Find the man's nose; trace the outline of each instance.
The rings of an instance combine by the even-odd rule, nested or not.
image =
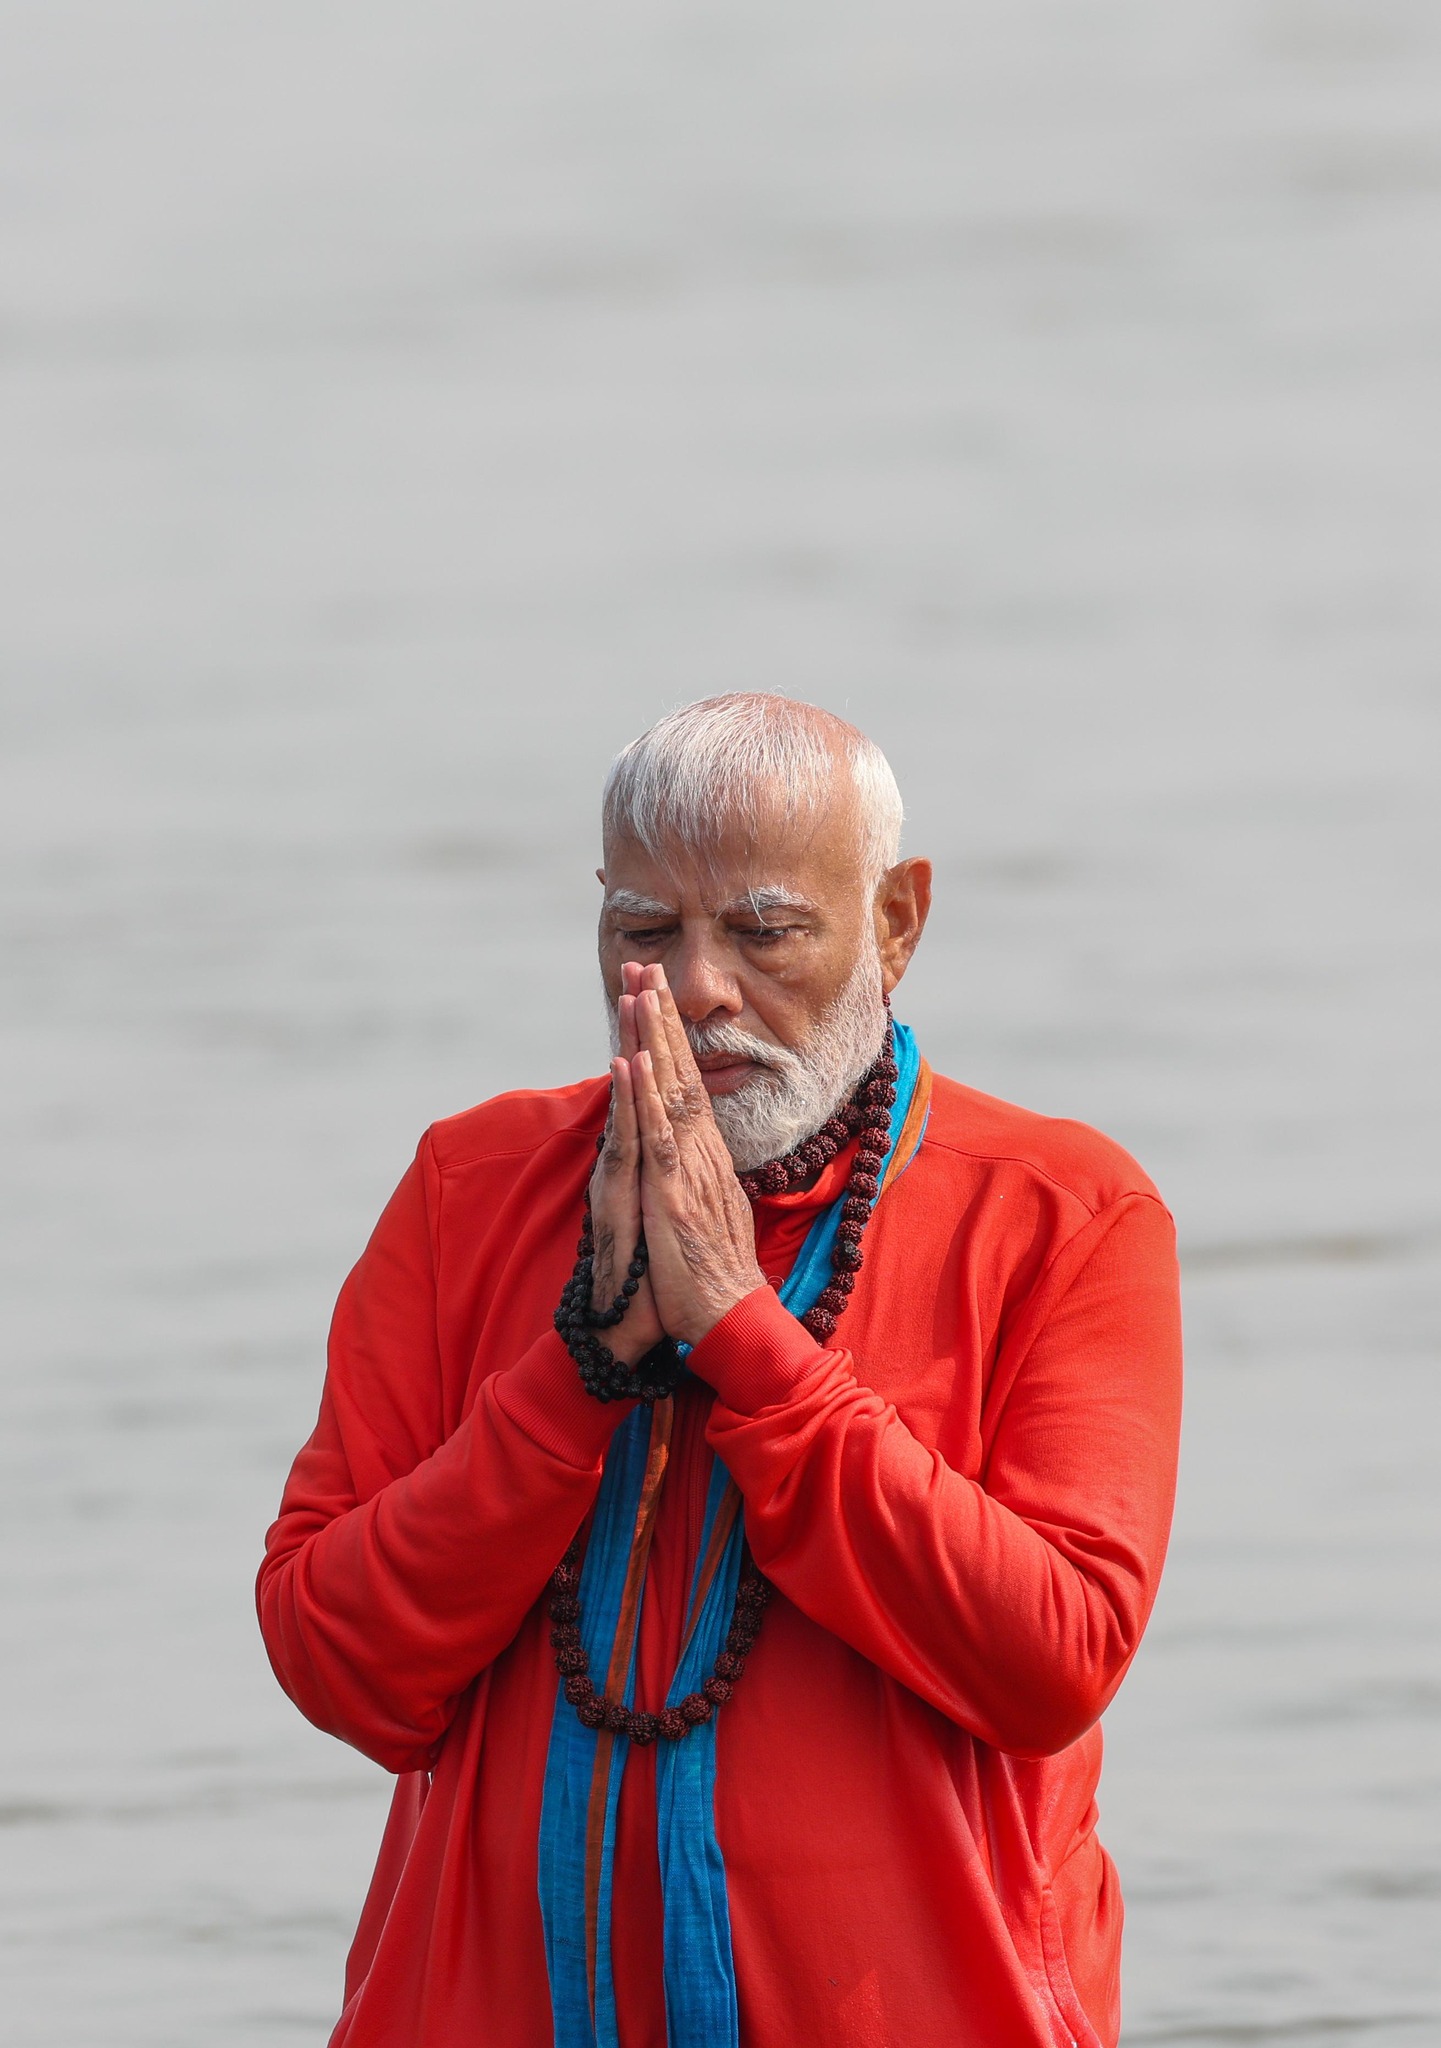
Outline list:
[[[712,941],[698,937],[682,939],[666,963],[667,979],[680,1014],[690,1024],[700,1024],[720,1014],[727,1017],[737,1016],[745,1004],[733,973]]]

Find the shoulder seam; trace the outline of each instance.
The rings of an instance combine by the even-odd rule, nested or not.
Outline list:
[[[963,1158],[1022,1167],[1048,1182],[1081,1204],[1094,1218],[1129,1195],[1148,1200],[1159,1200],[1158,1196],[1148,1189],[1128,1186],[1105,1202],[1095,1203],[1078,1189],[1050,1172],[1033,1159],[1015,1153],[982,1151],[926,1134],[921,1149],[945,1150]]]
[[[442,1160],[432,1141],[432,1152],[438,1172],[443,1175],[476,1164],[532,1157],[551,1143],[573,1135],[586,1136],[590,1135],[583,1123],[572,1123],[545,1133],[533,1144],[522,1146],[511,1146],[501,1149],[485,1149],[447,1160]]]

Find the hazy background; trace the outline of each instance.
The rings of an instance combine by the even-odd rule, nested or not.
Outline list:
[[[1128,1896],[1127,2043],[1412,2048],[1441,2026],[1441,1666],[1436,1655],[1437,819],[1441,372],[1441,13],[1427,0],[1251,0],[1175,9],[1108,0],[796,1],[535,0],[486,7],[446,0],[0,0],[1,1256],[3,1260],[0,2035],[18,2048],[300,2048],[325,2041],[388,1790],[380,1772],[305,1726],[268,1675],[249,1586],[290,1458],[312,1423],[332,1298],[427,1122],[504,1087],[594,1072],[603,1055],[591,935],[597,786],[614,748],[674,702],[735,685],[785,689],[848,712],[890,751],[939,880],[937,914],[902,1004],[936,1066],[996,1093],[1100,1123],[1140,1155],[1176,1209],[1187,1259],[1189,1428],[1173,1561],[1147,1646],[1113,1713],[1101,1822]]]

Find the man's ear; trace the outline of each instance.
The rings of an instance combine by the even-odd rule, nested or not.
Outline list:
[[[599,867],[594,871],[597,879],[604,887],[605,881],[605,873],[604,869]]]
[[[877,889],[875,903],[875,929],[885,991],[888,995],[903,977],[923,931],[930,910],[933,869],[929,859],[915,858],[900,862],[889,870]]]

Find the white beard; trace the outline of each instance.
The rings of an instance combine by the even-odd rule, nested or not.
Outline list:
[[[738,1172],[750,1171],[790,1152],[818,1129],[843,1105],[881,1050],[887,1023],[878,955],[873,949],[861,956],[844,988],[798,1048],[779,1047],[728,1024],[684,1027],[695,1056],[728,1054],[754,1061],[762,1071],[736,1091],[712,1097],[712,1111]],[[616,1014],[611,1006],[612,1050],[619,1050]]]

